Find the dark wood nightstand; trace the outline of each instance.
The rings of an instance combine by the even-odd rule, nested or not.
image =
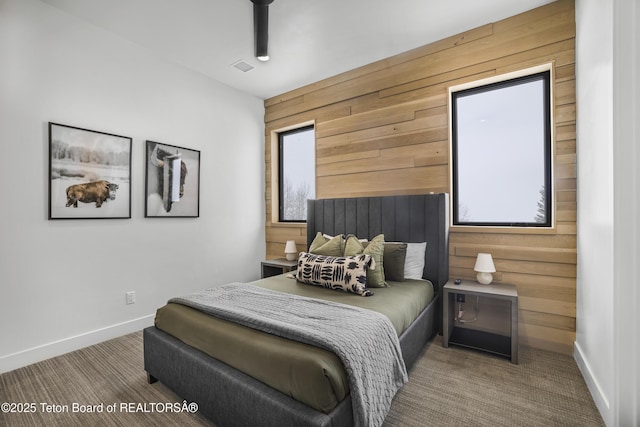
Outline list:
[[[261,278],[264,278],[286,273],[296,270],[298,261],[294,260],[290,261],[283,258],[277,258],[279,259],[266,260],[261,262]]]

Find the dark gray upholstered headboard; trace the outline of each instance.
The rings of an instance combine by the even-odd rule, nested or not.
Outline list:
[[[341,234],[354,234],[361,238],[372,238],[381,233],[385,235],[385,241],[416,243],[427,241],[426,259],[423,277],[431,281],[439,293],[448,279],[448,194],[439,194],[351,198],[308,200],[307,223],[307,249],[318,232],[334,235]]]

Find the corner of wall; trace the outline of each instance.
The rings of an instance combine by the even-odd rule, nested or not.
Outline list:
[[[574,349],[573,356],[580,371],[599,411],[607,425],[611,425],[611,410],[610,403],[597,380],[589,364],[579,343],[576,341],[574,344]]]

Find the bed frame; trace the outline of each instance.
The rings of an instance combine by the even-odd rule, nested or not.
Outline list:
[[[185,344],[155,327],[144,329],[144,366],[150,383],[160,381],[188,402],[197,402],[199,412],[220,426],[281,426],[285,425],[338,427],[353,425],[350,395],[329,414],[322,413]],[[442,288],[448,279],[448,194],[430,194],[425,195],[372,197],[340,199],[308,200],[307,216],[307,245],[311,242],[318,231],[329,234],[354,234],[362,238],[371,238],[383,232],[386,241],[427,242],[424,277],[434,284],[435,298],[400,337],[400,343],[407,370],[412,366],[424,346],[441,328]]]

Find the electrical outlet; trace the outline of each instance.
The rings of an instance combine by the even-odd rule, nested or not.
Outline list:
[[[126,292],[126,304],[133,304],[136,302],[135,291],[128,291],[130,292]]]

